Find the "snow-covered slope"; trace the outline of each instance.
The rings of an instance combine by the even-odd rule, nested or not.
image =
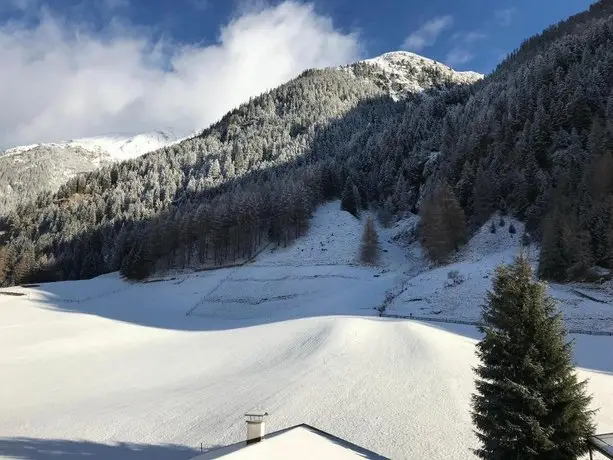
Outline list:
[[[433,88],[442,88],[458,84],[471,84],[480,80],[485,76],[475,72],[462,72],[456,71],[446,65],[414,53],[403,51],[391,52],[344,67],[346,69],[360,75],[366,75],[378,82],[381,86],[388,90],[392,97],[398,98]]]
[[[536,269],[538,262],[539,252],[537,247],[533,246],[522,248],[520,241],[524,230],[523,224],[513,219],[505,218],[501,227],[499,218],[493,218],[497,228],[496,233],[491,233],[490,229],[491,221],[485,224],[458,255],[455,262],[445,266],[429,269],[425,263],[405,280],[395,299],[388,308],[387,313],[408,316],[424,317],[436,320],[453,320],[478,322],[486,293],[490,286],[496,267],[502,263],[510,263],[522,250],[526,252]],[[559,307],[564,316],[567,327],[572,330],[613,333],[613,294],[604,286],[551,283],[549,287],[550,294],[558,301]],[[515,230],[513,234],[508,231],[512,224]],[[417,250],[415,243],[412,248],[413,252]]]
[[[149,152],[182,141],[179,137],[170,130],[163,130],[133,136],[113,135],[85,138],[56,143],[45,143],[14,147],[0,154],[0,211],[10,208],[17,203],[34,197],[42,191],[54,191],[70,178],[78,174],[88,172],[110,163],[134,158]]]
[[[78,146],[91,151],[109,155],[113,161],[122,161],[128,159],[135,158],[144,154],[181,141],[183,138],[175,134],[172,129],[154,131],[147,133],[138,134],[134,136],[109,136],[93,137],[73,140],[65,143],[68,146]]]
[[[16,155],[25,152],[44,147],[51,148],[81,148],[93,153],[99,154],[104,159],[109,156],[111,160],[120,161],[135,158],[148,152],[179,142],[183,139],[175,134],[172,129],[167,129],[132,135],[123,135],[117,134],[113,135],[97,136],[77,139],[55,143],[43,143],[20,146],[12,148],[0,153],[0,156],[5,156]]]
[[[243,413],[258,408],[270,411],[269,431],[306,422],[394,459],[468,459],[475,444],[468,406],[473,388],[474,345],[478,334],[473,327],[378,318],[374,309],[410,275],[403,274],[427,269],[416,257],[406,258],[406,250],[390,239],[409,224],[378,231],[384,250],[382,268],[363,268],[354,263],[363,224],[341,210],[337,201],[316,211],[309,234],[290,247],[262,253],[255,262],[241,267],[181,275],[151,283],[126,283],[113,274],[86,281],[52,283],[37,287],[0,289],[0,369],[5,369],[0,387],[0,458],[50,458],[49,454],[100,459],[188,459],[203,446],[222,445],[244,439]],[[589,390],[593,395],[599,432],[613,430],[613,338],[577,335],[575,349],[580,376],[590,378]],[[503,243],[486,243],[478,246],[486,258],[512,247]],[[472,249],[461,260],[471,261]],[[470,301],[465,310],[477,307]]]

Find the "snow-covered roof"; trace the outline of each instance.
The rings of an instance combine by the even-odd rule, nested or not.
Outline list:
[[[387,458],[308,425],[302,424],[266,435],[261,441],[250,444],[242,442],[212,450],[191,460],[207,460],[219,458],[237,460],[263,459],[272,460],[285,460],[289,458],[297,460],[304,459],[331,459],[335,460],[354,459],[383,459]]]
[[[613,433],[607,433],[593,436],[589,438],[590,443],[591,447],[597,449],[601,453],[607,457],[613,459]]]

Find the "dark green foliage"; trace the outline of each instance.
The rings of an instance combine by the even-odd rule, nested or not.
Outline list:
[[[532,242],[532,240],[530,236],[527,232],[524,232],[521,237],[520,244],[525,247],[529,246]]]
[[[483,313],[484,326],[479,329],[485,336],[477,346],[477,353],[481,362],[475,370],[477,375],[476,392],[473,396],[473,419],[481,446],[474,452],[482,459],[537,460],[544,459],[575,460],[586,452],[586,438],[593,433],[592,413],[589,409],[590,398],[585,391],[586,381],[578,381],[572,362],[572,344],[566,341],[566,332],[553,300],[547,296],[545,285],[532,280],[532,270],[525,256],[519,256],[513,265],[498,267]]]
[[[361,200],[359,192],[356,186],[351,179],[352,178],[347,178],[343,192],[341,196],[341,209],[346,211],[350,213],[356,217],[359,217],[360,212],[361,208]]]
[[[560,281],[565,281],[571,279],[582,279],[593,265],[589,244],[589,234],[581,229],[577,219],[571,212],[564,212],[565,206],[561,205],[555,208],[547,217],[545,221],[543,231],[542,248],[539,266],[539,275],[545,278]]]
[[[120,270],[121,275],[127,279],[134,280],[142,280],[151,275],[153,267],[148,257],[147,251],[141,240],[134,245],[126,257],[123,259]]]

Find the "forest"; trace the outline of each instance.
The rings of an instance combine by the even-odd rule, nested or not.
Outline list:
[[[347,69],[309,70],[290,82],[245,103],[193,138],[133,160],[107,166],[71,179],[55,193],[45,193],[1,216],[0,279],[3,284],[87,278],[117,270],[132,280],[171,268],[218,266],[250,258],[266,243],[285,245],[308,230],[308,218],[317,205],[337,197],[355,214],[366,208],[375,209],[385,222],[413,213],[422,214],[422,240],[433,260],[443,263],[496,211],[525,221],[530,238],[541,243],[540,277],[562,281],[590,278],[594,267],[613,269],[613,1],[600,1],[583,13],[551,27],[523,43],[490,74],[475,84],[457,84],[438,68],[426,66],[411,71],[426,91],[395,100],[389,96],[389,81],[381,81],[378,73],[362,62]]]

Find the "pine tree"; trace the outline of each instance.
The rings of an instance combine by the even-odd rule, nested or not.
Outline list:
[[[472,417],[482,446],[474,451],[478,457],[485,459],[533,460],[542,459],[570,460],[580,457],[586,450],[585,439],[593,432],[592,413],[588,408],[591,398],[585,394],[586,381],[578,381],[572,362],[572,344],[566,341],[566,333],[554,302],[546,293],[545,285],[532,279],[532,270],[526,256],[519,256],[513,265],[498,267],[482,318],[484,325],[479,329],[485,336],[477,346],[477,353],[482,363],[475,369],[477,375],[476,392],[472,399]]]
[[[380,249],[378,237],[372,216],[368,216],[364,228],[361,247],[360,259],[363,264],[374,265],[379,261],[380,253]]]

